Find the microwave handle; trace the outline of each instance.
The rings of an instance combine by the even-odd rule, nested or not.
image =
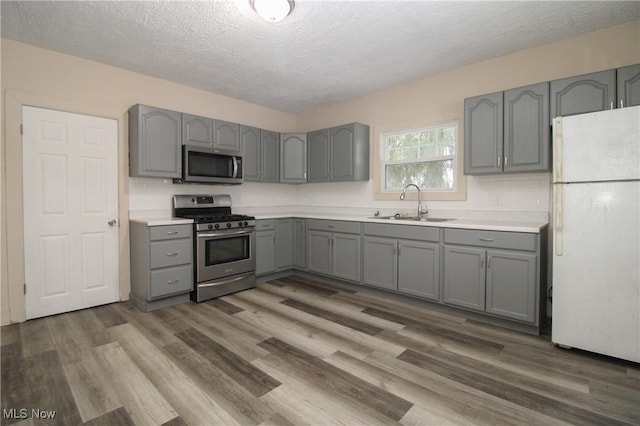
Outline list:
[[[238,166],[237,157],[235,156],[232,157],[233,167],[232,178],[236,178],[237,176],[238,170]]]

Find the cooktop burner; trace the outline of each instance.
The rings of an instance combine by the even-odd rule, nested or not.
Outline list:
[[[174,217],[193,219],[195,223],[196,231],[236,228],[248,228],[255,227],[255,217],[246,215],[234,214],[231,211],[231,199],[229,195],[175,195],[173,199],[174,205],[173,213]]]
[[[236,221],[255,220],[255,217],[246,215],[236,214],[223,214],[219,215],[196,215],[191,217],[185,216],[187,218],[193,219],[197,223],[216,223],[223,222]]]

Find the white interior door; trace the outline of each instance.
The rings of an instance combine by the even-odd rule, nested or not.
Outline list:
[[[117,120],[108,119],[24,106],[22,112],[23,134],[23,174],[24,242],[26,292],[26,318],[30,319],[118,301],[118,226],[116,222],[118,208],[117,195]]]

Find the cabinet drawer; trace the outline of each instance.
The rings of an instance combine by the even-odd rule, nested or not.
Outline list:
[[[307,229],[312,229],[330,232],[340,232],[345,233],[360,234],[360,222],[344,221],[323,220],[315,219],[307,219]]]
[[[265,219],[261,220],[257,220],[256,223],[256,231],[267,230],[273,230],[276,228],[276,224],[277,220],[275,219]]]
[[[532,251],[536,251],[536,234],[493,231],[450,229],[445,229],[445,235],[444,239],[446,244],[456,244],[487,247]]]
[[[182,240],[177,240],[163,241],[150,243],[150,268],[153,269],[186,264],[192,264],[192,239],[184,239]]]
[[[149,292],[149,298],[154,298],[180,292],[192,291],[193,285],[192,267],[190,266],[184,266],[172,268],[169,268],[151,272],[151,280]]]
[[[363,233],[366,235],[371,235],[402,239],[426,241],[439,242],[439,229],[430,227],[405,225],[368,223],[363,223]]]
[[[184,225],[177,225],[157,226],[153,226],[149,228],[149,237],[150,241],[166,240],[171,239],[190,238],[192,233],[193,225],[186,224]]]

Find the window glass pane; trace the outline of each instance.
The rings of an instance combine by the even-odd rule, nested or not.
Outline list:
[[[408,183],[413,183],[425,190],[452,190],[454,187],[454,179],[453,160],[444,160],[442,161],[435,161],[409,164],[389,165],[385,165],[385,189],[396,190],[402,190]]]

